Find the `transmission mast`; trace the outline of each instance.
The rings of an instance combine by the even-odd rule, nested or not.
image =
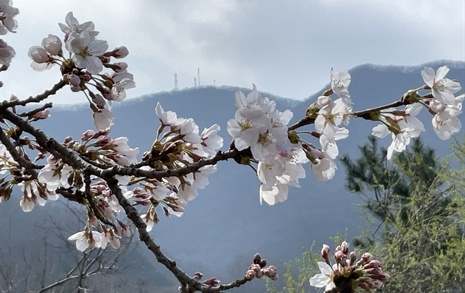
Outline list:
[[[178,82],[177,73],[175,73],[174,76],[174,90],[177,91],[178,89]]]

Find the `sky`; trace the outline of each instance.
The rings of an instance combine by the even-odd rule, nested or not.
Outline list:
[[[97,38],[108,41],[110,48],[125,45],[131,54],[125,59],[129,66],[128,70],[135,75],[136,88],[127,92],[129,98],[162,91],[168,91],[174,89],[174,74],[177,74],[179,89],[193,87],[198,67],[200,71],[200,85],[225,85],[251,88],[254,83],[259,90],[283,97],[301,100],[323,88],[329,81],[330,66],[342,71],[366,63],[381,65],[417,65],[436,60],[465,60],[465,0],[426,1],[422,0],[385,1],[381,0],[303,0],[281,1],[259,0],[175,0],[166,1],[150,0],[100,0],[96,1],[78,0],[54,1],[13,0],[14,6],[19,8],[17,33],[1,36],[17,52],[9,69],[0,76],[5,85],[0,91],[2,101],[14,94],[20,98],[38,94],[51,87],[60,78],[58,66],[46,72],[35,72],[30,67],[31,61],[27,55],[29,47],[39,44],[48,34],[63,35],[58,25],[70,10],[80,22],[93,21],[99,34]],[[85,96],[64,90],[52,100],[56,103],[85,102]]]

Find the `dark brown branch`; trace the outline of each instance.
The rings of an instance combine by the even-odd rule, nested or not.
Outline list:
[[[66,85],[66,82],[62,79],[57,83],[49,90],[44,91],[43,93],[34,97],[30,97],[26,99],[22,100],[10,101],[6,101],[6,100],[0,104],[0,109],[4,109],[15,106],[24,106],[30,103],[35,103],[40,102],[44,100],[50,96],[56,94],[56,92],[62,88]]]
[[[377,112],[375,111],[380,111],[385,109],[398,107],[404,105],[405,105],[409,104],[401,100],[399,100],[389,104],[372,108],[364,110],[351,113],[351,117],[357,117],[363,118],[367,120],[371,120],[370,113]]]
[[[2,143],[6,148],[16,162],[22,167],[26,169],[28,174],[32,176],[33,179],[37,178],[37,174],[36,167],[33,163],[26,159],[21,155],[19,153],[16,148],[11,142],[3,130],[4,129],[0,129],[0,140]]]
[[[28,112],[17,114],[21,117],[30,117],[46,109],[54,107],[52,103],[47,103],[43,105],[42,106]]]

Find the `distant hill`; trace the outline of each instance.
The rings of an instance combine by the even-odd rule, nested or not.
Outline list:
[[[315,240],[319,243],[328,242],[328,237],[347,229],[348,237],[356,236],[363,224],[363,220],[357,213],[360,198],[344,189],[345,170],[339,162],[337,176],[330,182],[318,182],[312,177],[310,169],[307,169],[307,178],[301,181],[302,188],[291,188],[288,201],[274,206],[260,205],[258,192],[259,184],[251,169],[231,162],[221,162],[218,166],[218,172],[210,176],[210,185],[204,190],[199,192],[198,198],[189,204],[182,218],[162,218],[151,233],[156,241],[189,273],[200,270],[207,276],[216,276],[224,282],[241,277],[255,252],[259,252],[273,263],[279,263],[300,255],[302,246],[308,246]],[[165,92],[147,95],[115,105],[113,109],[116,117],[112,136],[127,136],[131,146],[139,146],[142,152],[149,147],[154,138],[158,124],[154,111],[155,103],[160,102],[165,109],[175,111],[182,117],[193,117],[201,129],[217,122],[221,127],[226,149],[230,141],[226,128],[226,121],[234,116],[234,93],[239,89],[232,87],[202,87],[178,91]],[[401,97],[405,91],[423,84],[420,72],[423,66],[410,67],[362,65],[351,69],[352,81],[349,89],[357,110],[390,102]],[[52,109],[52,118],[37,123],[47,132],[60,140],[70,134],[77,138],[88,128],[93,128],[90,110],[85,105]],[[38,237],[30,227],[34,221],[35,214],[45,218],[44,214],[62,218],[52,209],[36,207],[31,215],[19,215],[18,200],[14,198],[12,203],[0,205],[0,224],[12,219],[12,227],[0,226],[0,243],[15,246],[14,239],[20,241],[21,237],[4,240],[4,231],[11,228],[17,231],[29,231],[27,238]],[[365,143],[375,123],[353,119],[349,125],[350,137],[338,143],[342,152],[358,157],[358,145]],[[327,87],[302,102],[266,95],[276,100],[278,109],[291,109],[294,113],[294,121],[302,117],[306,109]],[[432,131],[429,114],[423,111],[423,121],[427,130],[424,136],[426,142],[443,154],[448,152],[449,142],[441,142]],[[457,79],[465,86],[465,62],[442,61],[426,64],[436,68],[446,63],[451,69],[448,77]],[[254,288],[263,288],[259,280]],[[251,292],[246,289],[234,292]],[[143,248],[138,253],[147,254]],[[390,139],[385,139],[384,144],[390,143]],[[248,93],[251,89],[240,89]],[[136,268],[131,272],[124,272],[136,274]]]

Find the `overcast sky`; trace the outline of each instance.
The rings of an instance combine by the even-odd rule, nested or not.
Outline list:
[[[178,74],[179,88],[192,87],[199,67],[201,85],[226,85],[248,87],[255,83],[259,90],[294,99],[302,99],[321,89],[329,80],[329,71],[331,66],[338,70],[347,69],[366,63],[385,65],[416,65],[441,59],[465,60],[465,0],[428,1],[424,0],[401,0],[395,1],[373,0],[304,0],[282,1],[260,0],[173,0],[165,1],[143,0],[108,0],[88,1],[80,0],[50,1],[14,0],[14,6],[20,8],[19,26],[16,34],[8,34],[2,38],[15,48],[17,54],[9,70],[1,75],[5,85],[1,91],[2,99],[8,98],[13,93],[22,98],[41,92],[49,87],[60,78],[58,67],[46,72],[33,72],[27,53],[29,46],[40,45],[42,39],[50,33],[63,36],[57,22],[63,22],[67,12],[73,11],[76,18],[81,22],[92,20],[100,33],[98,38],[108,41],[110,48],[125,44],[129,49],[128,70],[134,74],[137,88],[128,92],[130,97],[174,89],[174,72]],[[65,90],[54,102],[83,101],[84,97]]]

